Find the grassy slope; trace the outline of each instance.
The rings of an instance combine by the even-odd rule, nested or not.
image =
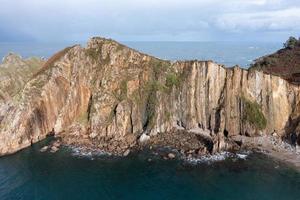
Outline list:
[[[270,74],[280,76],[285,79],[295,84],[300,84],[300,44],[299,44],[293,48],[287,48],[281,49],[278,51],[270,55],[262,57],[256,60],[256,62],[251,66],[250,70],[256,69],[254,70],[261,70],[268,74]]]

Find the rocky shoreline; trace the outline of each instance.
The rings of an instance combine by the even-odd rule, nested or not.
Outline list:
[[[125,156],[134,151],[145,148],[168,147],[177,151],[188,158],[215,155],[222,152],[236,152],[249,145],[249,149],[261,148],[265,150],[276,148],[275,142],[266,147],[254,139],[258,137],[268,137],[275,133],[280,138],[288,138],[293,134],[300,138],[300,87],[280,77],[257,70],[247,70],[237,66],[229,68],[211,61],[173,61],[162,60],[139,52],[110,39],[97,37],[91,38],[85,48],[79,45],[65,48],[45,61],[33,59],[25,60],[18,56],[10,55],[0,67],[0,77],[4,80],[0,83],[0,155],[8,155],[44,139],[51,133],[61,140],[42,150],[56,152],[61,145],[80,147],[111,154]],[[16,71],[29,73],[25,76],[14,76],[6,70],[12,65]],[[164,157],[173,159],[175,155],[171,152]],[[285,151],[280,147],[277,151]]]
[[[243,145],[245,149],[249,149],[254,151],[259,152],[292,166],[298,170],[300,170],[300,146],[296,145],[294,146],[288,143],[277,136],[263,136],[251,138],[247,137],[239,136],[235,136],[232,140],[239,141],[244,144]]]
[[[46,152],[55,153],[63,146],[72,149],[74,155],[87,156],[110,156],[125,157],[131,154],[146,150],[151,152],[162,159],[166,160],[181,159],[195,164],[199,163],[221,161],[229,157],[235,157],[241,159],[246,159],[250,152],[254,152],[261,153],[286,164],[300,171],[300,147],[290,145],[280,138],[273,136],[246,137],[244,136],[235,136],[229,139],[231,146],[225,150],[221,151],[209,151],[209,146],[203,145],[208,143],[199,142],[200,139],[195,137],[199,136],[199,132],[189,132],[189,134],[181,130],[177,130],[177,134],[170,134],[168,139],[168,134],[164,134],[163,137],[159,135],[148,140],[141,141],[133,148],[129,148],[121,152],[110,152],[106,149],[100,149],[90,145],[86,146],[78,143],[65,143],[60,136],[56,136],[54,140],[48,145],[43,146],[40,150],[41,153]],[[147,161],[152,162],[151,157]]]

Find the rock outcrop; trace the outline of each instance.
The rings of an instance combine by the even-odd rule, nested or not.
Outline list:
[[[274,76],[278,76],[286,80],[290,83],[296,86],[300,87],[300,40],[290,37],[284,45],[284,48],[281,49],[274,53],[257,59],[252,65],[248,71],[260,71],[266,74],[269,74]],[[294,108],[289,120],[286,126],[286,133],[287,133],[286,137],[289,138],[291,137],[291,134],[297,134],[298,140],[298,144],[300,144],[300,127],[299,108],[299,103],[295,103],[298,104]]]
[[[283,48],[272,54],[256,59],[254,63],[252,65],[250,69],[251,70],[257,70],[262,71],[265,73],[279,76],[285,79],[294,84],[299,85],[300,83],[300,40],[293,39],[292,42],[290,38],[284,45],[284,48]]]
[[[25,84],[33,75],[35,73],[41,68],[44,63],[44,61],[38,58],[33,57],[27,59],[23,59],[18,55],[11,53],[4,58],[2,64],[0,64],[0,104],[11,99],[12,99],[12,97],[18,96],[18,92],[22,89]]]
[[[158,59],[133,50],[114,41],[101,38],[92,38],[85,48],[78,45],[62,50],[49,59],[38,72],[34,73],[30,79],[24,86],[20,92],[18,102],[13,102],[8,100],[0,106],[0,155],[12,153],[44,138],[49,134],[55,134],[60,136],[64,144],[83,146],[100,149],[117,154],[123,154],[130,149],[140,145],[139,138],[147,138],[147,142],[160,143],[164,137],[170,146],[178,141],[178,134],[188,139],[183,139],[183,146],[191,139],[195,139],[195,144],[191,145],[196,151],[211,153],[222,150],[236,148],[236,144],[229,138],[235,135],[243,135],[252,136],[273,134],[274,132],[283,137],[295,130],[299,124],[300,112],[300,88],[277,76],[269,75],[259,71],[252,70],[248,71],[238,67],[228,68],[210,61],[182,61],[172,62]]]

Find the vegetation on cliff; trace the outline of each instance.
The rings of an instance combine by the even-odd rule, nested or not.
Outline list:
[[[292,83],[296,84],[300,84],[300,41],[293,37],[291,37],[283,44],[284,48],[270,55],[262,57],[256,60],[255,61],[250,68],[250,70],[259,70],[272,75],[280,76],[285,79]]]
[[[20,93],[24,86],[41,67],[44,63],[44,61],[38,58],[34,58],[23,59],[18,55],[10,53],[10,54],[3,59],[3,63],[0,64],[0,79],[1,77],[0,86],[0,102],[3,100],[16,96]]]
[[[227,69],[211,61],[180,61],[174,62],[163,60],[144,54],[123,46],[114,41],[101,38],[94,38],[84,47],[76,46],[70,50],[66,49],[54,55],[34,77],[25,84],[25,88],[21,92],[20,107],[0,107],[0,115],[3,119],[0,126],[9,127],[3,131],[3,137],[7,138],[0,148],[0,153],[13,152],[43,138],[50,132],[60,133],[63,141],[69,144],[88,144],[109,152],[121,153],[130,148],[135,146],[141,136],[151,137],[159,133],[164,134],[179,128],[184,133],[192,130],[207,133],[216,130],[214,135],[206,134],[210,138],[208,147],[217,146],[218,151],[228,147],[218,140],[220,135],[230,136],[242,133],[256,134],[259,130],[263,134],[276,130],[282,131],[298,99],[298,89],[277,77],[272,78],[260,72],[257,76],[253,76],[246,70],[239,68]],[[251,100],[237,96],[240,90],[252,96]],[[276,95],[278,87],[283,95]],[[275,102],[284,102],[279,107]],[[267,128],[267,119],[272,121]],[[26,139],[22,139],[24,135],[30,136]],[[294,42],[287,42],[289,47]],[[20,143],[14,138],[21,138]],[[255,102],[264,102],[262,105]],[[202,139],[196,142],[203,143]],[[80,130],[86,130],[83,134]]]
[[[170,92],[171,91],[173,87],[177,87],[179,86],[181,81],[180,79],[181,79],[179,75],[175,73],[169,73],[168,75],[167,73],[166,80],[166,87],[168,88],[168,92]]]
[[[267,121],[262,111],[261,112],[261,108],[257,102],[253,102],[246,98],[247,97],[242,97],[241,99],[243,106],[243,121],[249,123],[259,130],[262,130],[266,128],[267,122]]]
[[[300,39],[298,40],[294,37],[293,36],[289,37],[289,39],[284,43],[284,47],[287,48],[293,49],[294,48],[299,45],[300,45]]]

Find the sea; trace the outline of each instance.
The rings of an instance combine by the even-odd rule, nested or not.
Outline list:
[[[116,157],[101,153],[83,152],[79,149],[68,147],[62,147],[57,153],[40,152],[40,148],[50,143],[53,138],[48,138],[14,154],[0,158],[0,200],[118,200],[149,200],[253,200],[300,200],[300,171],[287,164],[262,154],[253,152],[241,152],[237,154],[226,153],[195,159],[188,159],[178,156],[172,160],[167,160],[152,151],[135,152],[126,157]],[[178,60],[196,59],[201,60],[213,60],[227,66],[239,65],[247,68],[255,58],[274,52],[283,46],[279,43],[264,43],[206,42],[123,42],[127,45],[140,51],[163,59]],[[47,58],[67,44],[0,44],[0,57],[4,56],[9,52],[16,52],[24,57],[37,56]]]
[[[211,60],[229,67],[237,65],[245,68],[249,67],[253,60],[262,56],[270,54],[282,48],[283,44],[279,42],[223,42],[173,42],[145,42],[141,41],[137,42],[125,41],[120,43],[122,43],[132,48],[144,53],[155,56],[159,58],[173,61],[178,60]],[[68,46],[72,46],[75,44],[79,44],[85,47],[85,43],[81,42],[69,42],[67,43],[0,43],[0,59],[2,58],[10,52],[17,53],[25,58],[33,56],[48,58],[56,52]]]

